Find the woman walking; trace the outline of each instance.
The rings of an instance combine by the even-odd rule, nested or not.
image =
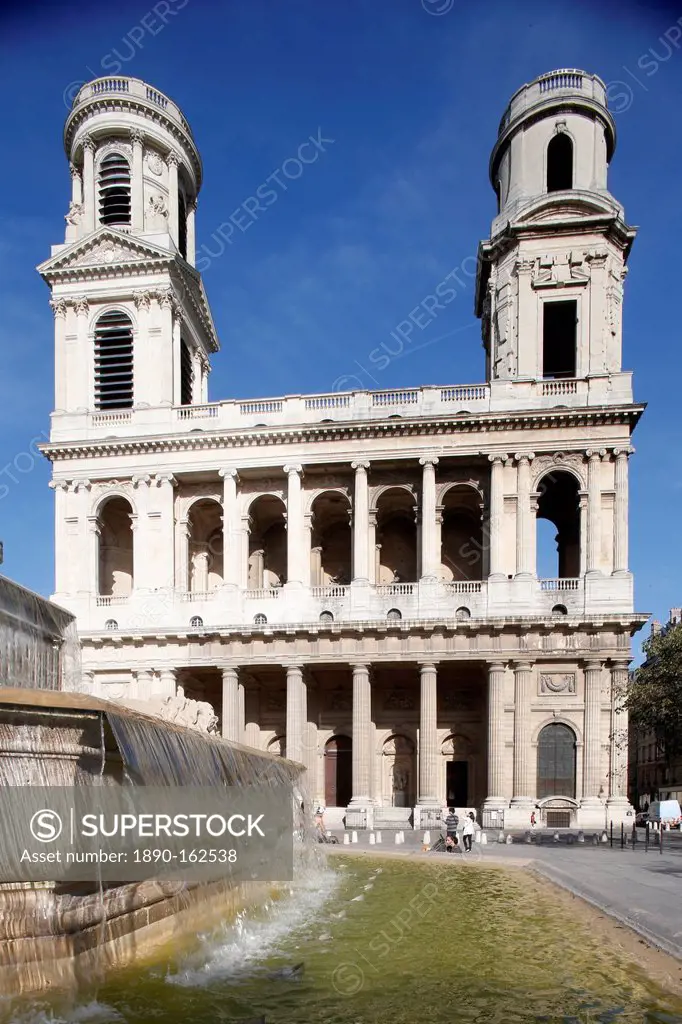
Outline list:
[[[472,841],[475,830],[475,823],[474,814],[470,811],[468,815],[465,819],[463,827],[463,836],[464,852],[471,852],[472,846]]]

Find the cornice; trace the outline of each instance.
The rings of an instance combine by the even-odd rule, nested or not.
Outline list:
[[[482,414],[439,419],[429,418],[325,424],[319,423],[280,427],[241,428],[227,431],[195,432],[196,428],[183,434],[125,438],[114,437],[78,442],[51,442],[38,446],[48,459],[54,462],[63,459],[82,458],[219,449],[282,445],[301,442],[360,440],[400,436],[448,436],[456,434],[469,434],[482,430],[493,433],[511,429],[546,429],[568,426],[628,425],[632,430],[645,410],[645,405],[632,405],[575,409],[556,409]]]

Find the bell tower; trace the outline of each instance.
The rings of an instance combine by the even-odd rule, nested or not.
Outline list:
[[[499,205],[489,239],[480,244],[476,312],[481,319],[488,381],[494,386],[539,383],[541,396],[584,392],[588,403],[632,399],[630,375],[621,373],[621,307],[627,258],[636,232],[624,220],[624,210],[608,190],[608,167],[616,145],[615,121],[607,108],[605,85],[599,77],[571,69],[546,73],[517,91],[503,116],[490,161],[490,177]]]
[[[55,316],[55,410],[52,429],[60,430],[60,418],[80,414],[119,421],[135,409],[191,405],[206,402],[210,355],[219,346],[199,272],[195,268],[195,212],[202,179],[201,161],[190,127],[179,108],[168,97],[136,78],[105,78],[84,85],[77,94],[65,125],[64,143],[71,170],[72,191],[63,243],[53,246],[51,258],[37,268],[51,289],[51,303]]]

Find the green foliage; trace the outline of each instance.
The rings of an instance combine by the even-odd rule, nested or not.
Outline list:
[[[642,732],[653,731],[657,742],[663,747],[665,760],[669,764],[682,754],[682,624],[675,625],[669,624],[657,634],[650,636],[643,646],[646,661],[636,672],[625,703],[633,726]]]

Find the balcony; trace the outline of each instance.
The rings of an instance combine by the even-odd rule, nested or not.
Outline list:
[[[579,69],[559,69],[540,76],[532,82],[521,87],[513,96],[500,122],[499,135],[503,134],[512,122],[518,119],[540,103],[556,96],[568,95],[577,96],[603,107],[607,106],[606,86],[598,76],[587,73]]]
[[[191,128],[177,105],[171,99],[141,80],[127,77],[107,77],[97,79],[82,86],[74,99],[67,127],[72,116],[87,104],[111,97],[113,99],[130,99],[137,105],[148,106],[152,112],[163,112],[167,118],[183,129],[190,139],[193,139]]]
[[[581,379],[521,381],[497,380],[489,384],[462,385],[381,391],[357,391],[333,394],[297,395],[245,401],[233,400],[189,406],[141,408],[130,410],[52,414],[51,443],[151,436],[186,435],[200,433],[239,433],[298,426],[317,427],[396,420],[443,420],[491,414],[522,412],[526,410],[578,409],[593,406],[617,406],[633,402],[631,373],[622,373]]]

